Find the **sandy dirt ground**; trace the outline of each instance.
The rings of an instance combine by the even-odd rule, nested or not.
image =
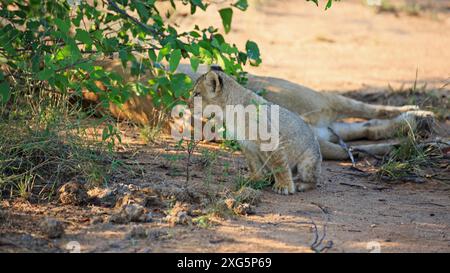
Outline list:
[[[353,90],[372,88],[384,88],[389,84],[396,86],[414,82],[417,68],[419,80],[440,88],[450,76],[450,51],[448,47],[450,40],[450,28],[449,1],[414,1],[426,7],[419,16],[409,16],[401,11],[397,14],[388,12],[377,13],[373,7],[369,7],[359,0],[342,1],[334,4],[333,8],[324,11],[323,7],[317,8],[310,2],[295,0],[272,1],[266,0],[250,1],[250,8],[245,12],[234,12],[232,30],[227,36],[228,40],[245,49],[246,40],[258,41],[264,64],[257,68],[249,67],[248,71],[255,74],[279,77],[291,80],[318,90],[334,91]],[[206,27],[205,22],[220,26],[220,16],[212,9],[191,17],[176,16],[174,20],[183,28],[192,28],[195,24]],[[401,10],[408,6],[407,2],[397,0],[392,2]]]
[[[18,199],[0,201],[0,252],[65,252],[78,249],[83,252],[351,252],[450,252],[450,181],[431,177],[419,183],[382,181],[371,175],[354,171],[348,162],[324,162],[322,178],[316,191],[285,196],[276,195],[268,188],[261,190],[260,200],[249,211],[249,215],[208,218],[207,224],[189,223],[193,219],[197,219],[211,208],[214,199],[226,196],[236,183],[236,178],[247,173],[245,162],[239,153],[228,153],[219,149],[218,144],[201,144],[191,161],[191,181],[187,184],[185,180],[186,153],[178,149],[171,139],[159,139],[156,144],[141,144],[137,130],[123,124],[124,145],[120,155],[132,173],[124,171],[116,175],[108,186],[112,194],[80,206],[62,205],[56,201],[38,204]],[[251,5],[247,13],[235,12],[232,31],[228,36],[228,40],[242,46],[248,38],[259,43],[263,59],[261,67],[247,69],[252,73],[285,78],[322,91],[342,92],[369,102],[401,104],[408,100],[408,93],[402,93],[404,100],[390,101],[388,83],[396,90],[403,84],[408,88],[415,81],[417,68],[419,82],[425,82],[440,95],[444,90],[437,89],[449,81],[450,71],[450,1],[439,1],[439,6],[426,8],[416,17],[401,11],[397,14],[390,12],[379,13],[358,1],[341,1],[326,12],[300,0],[268,1],[250,1]],[[114,219],[119,196],[145,195],[145,213],[150,215],[144,220],[121,223]],[[192,18],[183,16],[183,10],[175,17],[181,27],[209,24],[220,25],[220,18],[213,6],[210,12]],[[165,220],[175,199],[187,204],[192,208],[186,210],[186,223],[173,226]],[[49,217],[57,219],[63,224],[65,234],[55,239],[50,239],[42,224]],[[449,135],[448,107],[443,112],[439,134],[444,137]],[[449,177],[448,163],[439,170],[441,177]],[[374,160],[359,160],[362,167],[372,166]],[[205,151],[212,151],[216,156],[212,159]],[[443,93],[437,100],[449,100]],[[434,1],[418,1],[425,5]],[[206,157],[210,165],[203,163]],[[186,193],[186,184],[190,190]]]

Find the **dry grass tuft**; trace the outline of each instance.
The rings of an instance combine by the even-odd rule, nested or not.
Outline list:
[[[97,185],[106,182],[118,163],[113,156],[112,150],[118,136],[114,127],[110,125],[103,129],[103,134],[95,133],[98,126],[89,122],[89,115],[82,111],[80,106],[69,102],[69,95],[49,91],[42,89],[24,88],[25,91],[15,91],[11,100],[1,108],[0,133],[0,196],[18,196],[30,200],[52,199],[59,185],[74,179],[87,184],[92,183]]]

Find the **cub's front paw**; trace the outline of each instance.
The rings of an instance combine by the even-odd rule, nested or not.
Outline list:
[[[273,190],[277,193],[279,194],[286,195],[291,194],[295,192],[295,186],[292,182],[292,185],[288,185],[279,183],[275,183],[273,186]]]

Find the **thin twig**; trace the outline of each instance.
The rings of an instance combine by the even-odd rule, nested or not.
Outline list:
[[[332,248],[334,242],[330,240],[326,242],[326,244],[322,247],[320,247],[322,244],[327,234],[327,226],[330,219],[329,213],[327,209],[321,205],[317,203],[312,202],[311,204],[317,206],[326,217],[326,221],[324,225],[323,226],[323,232],[321,237],[319,238],[318,230],[317,226],[313,220],[311,216],[310,218],[313,226],[314,236],[314,240],[310,247],[314,251],[319,253],[323,252],[328,249]]]
[[[357,149],[356,147],[351,150],[353,151],[365,154],[377,160],[382,160],[382,157],[379,156],[367,151],[367,150],[362,149],[358,148]]]
[[[330,127],[328,127],[328,128],[332,134],[338,138],[339,145],[346,151],[349,156],[350,159],[352,163],[352,167],[356,168],[356,163],[354,157],[352,153],[352,149],[350,146],[350,149],[347,145],[339,135]]]

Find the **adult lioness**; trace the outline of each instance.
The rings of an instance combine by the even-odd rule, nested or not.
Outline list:
[[[277,120],[269,118],[263,120],[259,118],[259,123],[268,123],[264,126],[269,127],[271,122],[279,124],[277,132],[278,145],[266,151],[259,148],[263,141],[259,136],[254,139],[237,139],[248,163],[254,179],[262,179],[266,175],[262,174],[266,169],[274,177],[275,181],[273,188],[278,193],[283,194],[294,193],[296,189],[302,191],[314,188],[320,176],[321,164],[321,156],[318,142],[312,130],[299,115],[281,107],[277,108],[279,115]],[[230,106],[240,105],[244,107],[258,105],[266,105],[259,111],[268,111],[273,105],[260,96],[238,84],[233,78],[220,71],[209,71],[198,79],[193,90],[194,99],[198,97],[202,98],[202,107],[213,105],[225,109]],[[235,116],[226,114],[225,120],[231,118],[234,124]],[[248,130],[250,126],[248,121],[242,126]]]
[[[265,99],[301,115],[312,127],[318,138],[323,159],[341,160],[350,158],[348,152],[338,145],[338,136],[344,140],[369,139],[373,140],[391,138],[402,129],[423,129],[419,124],[425,124],[433,118],[433,113],[426,111],[420,111],[417,106],[409,105],[399,107],[368,104],[336,94],[324,92],[318,92],[304,86],[278,78],[250,75],[245,88],[260,93]],[[126,118],[138,123],[145,125],[152,122],[159,113],[155,109],[150,96],[141,96],[133,95],[130,100],[121,107],[111,104],[110,109],[114,116],[121,118]],[[97,63],[106,69],[121,74],[125,79],[147,81],[150,76],[146,75],[134,79],[128,70],[124,70],[119,60],[105,59]],[[392,144],[382,143],[355,146],[355,151],[366,151],[373,154],[384,154],[393,148]],[[178,72],[185,73],[195,80],[208,71],[208,67],[200,66],[198,71],[194,72],[189,65],[180,64]],[[369,119],[365,122],[346,123],[337,121],[344,118],[360,118]],[[86,92],[84,97],[95,101],[96,97]]]
[[[267,100],[299,114],[305,121],[311,125],[318,138],[323,158],[331,160],[341,160],[349,158],[349,153],[337,144],[340,137],[343,141],[362,139],[377,140],[391,138],[403,130],[428,130],[428,126],[433,119],[433,113],[428,111],[421,111],[417,106],[409,105],[399,107],[379,105],[373,105],[365,103],[336,94],[324,92],[318,92],[304,86],[278,78],[249,75],[247,83],[245,87],[262,95]],[[376,155],[385,154],[393,148],[393,144],[389,143],[360,145],[353,147],[355,151],[363,151]],[[206,72],[208,68],[202,65],[195,74],[189,65],[180,65],[178,71],[186,74],[196,80],[201,73]],[[369,121],[348,123],[337,121],[344,118],[362,118]]]

